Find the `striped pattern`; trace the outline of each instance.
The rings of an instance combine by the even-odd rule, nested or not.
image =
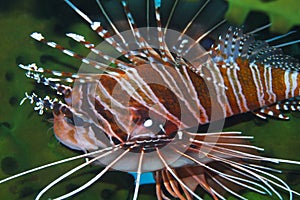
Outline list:
[[[133,41],[127,39],[109,17],[105,10],[105,5],[98,0],[95,1],[115,33],[110,33],[103,27],[101,22],[93,21],[70,1],[64,1],[89,24],[91,28],[116,50],[123,55],[124,59],[115,58],[103,52],[81,35],[70,33],[66,35],[108,62],[103,63],[81,55],[54,42],[46,40],[41,33],[33,33],[30,37],[100,70],[100,74],[75,74],[45,69],[34,64],[18,66],[27,71],[27,76],[57,91],[64,98],[65,103],[48,97],[40,98],[34,94],[25,96],[42,115],[45,109],[53,110],[54,118],[54,132],[59,141],[71,148],[87,152],[101,149],[101,153],[93,155],[91,160],[66,173],[66,177],[90,163],[97,161],[106,166],[97,176],[74,191],[60,197],[66,198],[88,187],[111,168],[123,171],[136,171],[137,179],[133,199],[137,199],[139,187],[140,173],[148,171],[155,173],[157,199],[167,199],[167,195],[182,199],[202,199],[195,191],[196,187],[200,186],[215,199],[225,199],[225,192],[244,200],[239,193],[239,188],[244,188],[263,194],[275,194],[281,199],[280,194],[270,185],[274,184],[290,194],[299,194],[289,189],[279,178],[275,178],[279,183],[270,182],[272,176],[265,167],[255,165],[256,161],[298,163],[293,161],[276,159],[258,156],[256,151],[262,149],[249,144],[249,136],[241,136],[239,132],[197,133],[197,127],[221,120],[231,116],[247,112],[253,112],[260,117],[275,116],[282,119],[286,119],[281,110],[299,110],[299,100],[294,100],[292,104],[287,100],[300,95],[300,78],[298,61],[286,55],[278,48],[270,46],[266,41],[256,41],[251,33],[243,33],[242,29],[234,27],[227,28],[209,49],[198,46],[209,34],[224,25],[225,20],[218,21],[201,35],[190,38],[185,35],[210,4],[209,0],[199,2],[199,9],[181,32],[173,34],[171,43],[167,37],[170,31],[163,29],[165,20],[170,27],[171,20],[180,2],[176,1],[167,20],[160,19],[164,1],[154,0],[154,14],[150,12],[150,4],[147,5],[147,25],[152,16],[157,26],[154,30],[147,26],[146,33],[138,27],[127,0],[122,0],[121,4],[132,35]],[[38,194],[37,200],[51,187],[62,179],[59,178]],[[150,33],[156,35],[156,40],[148,39]],[[72,88],[63,83],[74,83]],[[137,47],[132,50],[131,42]],[[237,188],[231,188],[231,184],[235,184]],[[114,63],[116,68],[110,66]]]

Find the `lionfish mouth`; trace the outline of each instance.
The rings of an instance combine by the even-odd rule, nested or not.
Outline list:
[[[164,135],[159,135],[151,137],[144,135],[140,135],[135,137],[134,137],[127,141],[122,145],[124,149],[131,148],[131,152],[138,153],[140,153],[142,150],[146,153],[154,151],[158,148],[159,149],[166,146],[168,144],[174,140]]]

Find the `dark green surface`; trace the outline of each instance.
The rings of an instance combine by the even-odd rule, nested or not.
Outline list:
[[[39,116],[27,101],[22,107],[18,104],[23,97],[25,91],[29,92],[33,90],[40,95],[53,94],[49,89],[36,85],[33,81],[26,78],[23,71],[17,67],[18,63],[28,64],[34,62],[48,68],[57,69],[64,71],[77,71],[70,66],[80,66],[79,62],[43,45],[39,44],[28,36],[34,31],[39,31],[52,40],[59,41],[75,50],[79,46],[64,37],[65,32],[79,31],[93,41],[97,41],[95,35],[88,28],[64,2],[59,0],[44,2],[32,0],[28,1],[14,1],[7,2],[0,1],[0,34],[1,38],[0,45],[1,52],[0,57],[1,64],[0,93],[0,160],[1,164],[0,179],[22,171],[76,154],[58,143],[53,134],[51,120],[51,115]],[[255,135],[255,144],[266,149],[265,153],[270,156],[299,160],[300,140],[299,142],[300,118],[294,118],[289,122],[270,120],[266,124],[258,125],[251,121],[242,123],[227,129],[234,130],[241,130],[249,135]],[[33,199],[37,193],[51,181],[65,172],[84,161],[80,160],[77,162],[73,162],[34,173],[0,185],[0,199]],[[127,199],[130,192],[133,188],[133,180],[131,176],[125,173],[112,172],[97,183],[73,199]],[[101,170],[99,166],[89,167],[81,173],[76,175],[72,179],[68,179],[45,196],[53,194],[61,194],[72,188],[78,186]],[[300,179],[299,173],[300,166],[293,166],[289,165],[287,173],[283,175],[291,186],[299,185]],[[155,199],[154,185],[141,187],[140,199]],[[244,194],[251,199],[259,199],[250,194]],[[295,45],[292,49],[298,49]]]
[[[270,20],[272,23],[272,28],[271,26],[272,31],[279,32],[283,33],[286,32],[294,26],[300,26],[300,8],[298,0],[228,0],[230,6],[227,14],[227,18],[237,23],[242,24],[249,13],[252,11],[262,12],[269,16]]]

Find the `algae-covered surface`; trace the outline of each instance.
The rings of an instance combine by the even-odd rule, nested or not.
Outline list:
[[[298,0],[228,0],[229,4],[229,8],[227,14],[227,18],[237,23],[242,24],[246,18],[248,14],[252,11],[258,11],[266,13],[269,17],[272,24],[271,29],[277,32],[286,32],[294,26],[300,26],[300,8]]]
[[[18,63],[28,64],[34,62],[41,66],[64,71],[76,71],[76,67],[80,66],[80,62],[38,43],[29,37],[32,32],[39,31],[52,40],[59,42],[85,55],[88,53],[65,37],[65,32],[79,32],[93,41],[97,41],[97,37],[88,27],[62,0],[44,1],[31,0],[25,1],[0,1],[0,59],[1,63],[0,94],[0,179],[31,168],[79,154],[62,145],[54,138],[51,119],[51,113],[40,116],[33,110],[33,106],[26,102],[22,106],[18,105],[27,90],[28,94],[33,91],[43,97],[46,95],[55,96],[51,89],[38,85],[32,80],[25,77],[24,71],[17,67]],[[267,122],[261,122],[257,123],[252,119],[227,128],[229,130],[241,130],[246,134],[255,136],[254,144],[264,148],[266,155],[288,159],[299,160],[300,143],[299,139],[300,121],[299,115],[294,115],[289,122],[279,121],[271,119]],[[0,199],[33,199],[37,193],[51,181],[85,160],[81,159],[33,173],[2,184],[0,184]],[[71,199],[129,199],[134,188],[134,181],[131,175],[119,172],[109,172],[95,184]],[[78,187],[101,171],[101,166],[91,166],[68,178],[45,195],[44,199],[62,194]],[[283,171],[281,177],[289,183],[292,188],[300,192],[300,166],[282,165]],[[145,185],[141,187],[140,199],[155,199],[155,185]],[[244,196],[250,199],[268,199],[252,193],[245,193]],[[300,52],[295,52],[299,47],[295,45],[288,48],[289,53],[297,56]],[[293,7],[300,7],[297,2]],[[88,2],[84,0],[81,6]],[[285,21],[291,19],[282,17]],[[281,12],[289,12],[287,9]],[[204,199],[210,199],[207,195]],[[292,21],[293,24],[298,24]]]

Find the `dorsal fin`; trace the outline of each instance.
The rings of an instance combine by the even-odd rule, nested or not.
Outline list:
[[[217,46],[213,45],[212,48],[212,56],[214,60],[214,61],[228,63],[235,62],[236,59],[240,57],[242,58],[246,58],[249,53],[251,54],[253,48],[251,46],[255,41],[252,35],[243,33],[242,29],[241,29],[237,27],[229,27],[229,28],[225,34],[219,36],[218,43],[217,41]]]
[[[252,62],[257,62],[262,64],[268,67],[281,68],[285,70],[300,71],[299,61],[296,59],[288,55],[285,55],[282,49],[271,46],[269,46],[267,42],[261,41],[255,41],[252,46],[252,43],[250,48],[254,48],[255,45],[257,49],[255,51],[253,50],[249,51],[248,56],[249,61]]]
[[[235,62],[237,58],[246,59],[251,63],[259,63],[266,67],[281,68],[285,70],[300,71],[300,65],[298,60],[290,56],[284,54],[282,49],[272,46],[267,42],[262,40],[255,40],[251,33],[243,33],[242,29],[237,27],[229,27],[226,33],[220,36],[216,46],[212,46],[212,51],[211,55],[215,62],[220,62],[226,65],[231,64]]]

